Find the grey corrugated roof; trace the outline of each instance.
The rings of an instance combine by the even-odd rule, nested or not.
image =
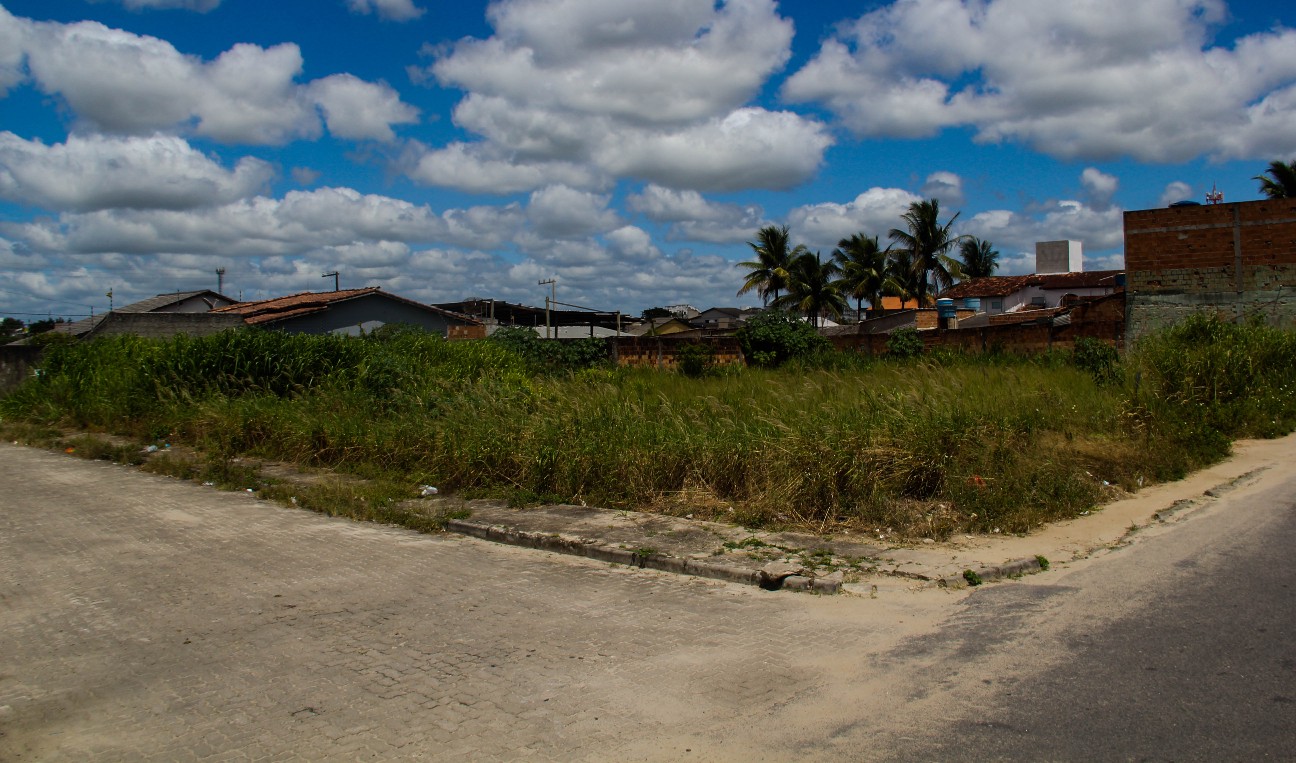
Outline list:
[[[210,290],[204,289],[191,291],[163,294],[118,307],[113,307],[113,312],[128,313],[146,313],[159,311],[169,306],[203,294],[210,294],[233,303],[237,301]],[[107,313],[57,325],[52,330],[61,333],[65,333],[80,337],[96,329],[104,319]]]

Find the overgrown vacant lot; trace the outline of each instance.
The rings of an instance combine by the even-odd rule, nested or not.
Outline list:
[[[0,402],[7,426],[71,427],[129,436],[139,442],[189,443],[225,469],[240,455],[326,467],[373,480],[373,504],[411,496],[420,483],[463,495],[667,511],[758,525],[889,528],[894,535],[942,537],[956,531],[1025,532],[1043,522],[1076,515],[1118,489],[1174,478],[1226,455],[1233,437],[1282,435],[1296,426],[1296,334],[1200,317],[1141,343],[1121,362],[1095,345],[1042,358],[945,356],[877,361],[833,354],[810,355],[773,369],[735,369],[693,377],[669,372],[612,368],[599,364],[592,345],[568,348],[563,355],[500,341],[448,343],[434,336],[401,331],[370,338],[292,336],[250,331],[162,342],[125,337],[49,347],[43,373]]]

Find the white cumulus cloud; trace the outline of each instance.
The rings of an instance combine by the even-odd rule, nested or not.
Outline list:
[[[542,236],[565,238],[603,232],[620,224],[619,216],[608,208],[609,196],[590,193],[562,186],[551,186],[534,192],[531,196],[527,209],[528,216]]]
[[[131,10],[162,9],[179,9],[195,11],[205,13],[218,7],[223,0],[121,0],[123,6]]]
[[[831,250],[842,239],[857,233],[878,237],[882,241],[886,241],[889,230],[900,226],[902,216],[913,202],[920,201],[920,197],[902,189],[873,187],[867,190],[848,203],[825,202],[798,207],[789,213],[788,221],[795,236],[812,249]]]
[[[156,135],[148,137],[70,136],[65,143],[52,145],[25,140],[9,132],[0,132],[0,198],[52,210],[84,211],[114,208],[182,209],[223,204],[260,193],[274,176],[273,167],[261,160],[245,156],[229,171],[179,137]]]
[[[150,134],[157,131],[183,131],[229,143],[278,144],[301,138],[315,138],[322,132],[319,110],[323,111],[330,130],[340,138],[392,140],[392,125],[417,121],[417,110],[402,101],[390,86],[340,74],[307,83],[297,82],[304,66],[299,46],[287,43],[266,48],[248,43],[237,44],[210,61],[182,53],[167,41],[112,28],[90,21],[67,24],[21,20],[0,9],[0,78],[0,86],[11,87],[26,78],[45,93],[59,97],[76,117],[101,131],[119,134]]]
[[[1230,44],[1212,44],[1214,32],[1228,14],[1223,0],[1091,0],[1075,3],[1043,3],[1036,0],[901,0],[867,13],[824,42],[816,56],[785,83],[782,94],[793,102],[823,102],[860,136],[929,136],[949,126],[971,126],[981,142],[1018,141],[1063,158],[1104,158],[1128,155],[1143,161],[1176,162],[1204,154],[1221,159],[1265,156],[1296,151],[1296,135],[1279,127],[1296,119],[1296,30],[1279,28],[1246,36]]]
[[[348,7],[355,13],[366,14],[375,13],[385,20],[399,21],[408,21],[418,18],[424,14],[425,10],[415,5],[413,0],[347,0]]]
[[[815,174],[832,139],[822,123],[791,112],[774,112],[747,105],[790,56],[792,23],[779,16],[773,0],[665,0],[656,4],[630,0],[500,0],[487,11],[496,34],[488,38],[463,40],[447,49],[420,76],[467,91],[454,113],[455,124],[479,137],[479,142],[447,146],[406,164],[411,177],[421,182],[505,193],[538,188],[555,181],[553,173],[574,165],[587,167],[591,182],[614,176],[634,178],[670,187],[709,190],[793,187]],[[567,185],[594,186],[562,180]]]

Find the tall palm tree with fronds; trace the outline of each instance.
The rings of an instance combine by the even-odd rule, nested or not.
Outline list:
[[[738,267],[744,267],[750,270],[741,289],[736,293],[740,296],[754,290],[761,296],[765,305],[778,300],[781,291],[787,287],[790,266],[797,257],[807,251],[803,245],[791,246],[788,226],[779,227],[771,225],[759,229],[755,242],[748,242],[756,256],[754,260],[738,263]]]
[[[857,300],[857,316],[862,314],[862,302],[867,299],[873,308],[880,307],[882,294],[888,290],[890,281],[888,269],[888,253],[880,248],[878,237],[857,233],[847,238],[841,239],[833,253],[833,259],[841,272],[840,287],[844,294]]]
[[[1279,161],[1272,161],[1265,173],[1271,177],[1261,175],[1254,178],[1260,182],[1260,190],[1269,199],[1284,198],[1296,198],[1296,161],[1286,163]]]
[[[907,250],[890,248],[888,252],[887,264],[888,284],[888,295],[900,298],[902,310],[907,302],[914,299],[917,291],[918,276],[915,271],[912,253]]]
[[[892,229],[889,234],[896,248],[909,252],[917,280],[916,296],[920,305],[924,303],[929,288],[934,285],[938,290],[950,287],[961,273],[958,262],[949,256],[948,252],[961,241],[962,237],[953,235],[950,228],[960,214],[956,213],[948,222],[941,225],[939,203],[935,198],[928,200],[913,202],[902,217],[907,229]]]
[[[973,236],[968,236],[961,241],[960,248],[961,269],[963,277],[968,278],[991,277],[997,268],[999,253],[989,241],[979,239]]]
[[[793,261],[789,269],[787,283],[788,293],[774,300],[774,307],[802,312],[815,328],[819,326],[821,316],[826,314],[840,319],[847,302],[836,277],[839,273],[839,268],[833,260],[823,261],[819,254],[803,251]]]

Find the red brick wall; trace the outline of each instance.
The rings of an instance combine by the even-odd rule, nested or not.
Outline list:
[[[1197,311],[1217,311],[1236,319],[1256,313],[1275,325],[1292,325],[1296,320],[1296,199],[1280,199],[1227,204],[1181,207],[1126,212],[1124,216],[1127,283],[1130,294],[1130,335],[1138,336]]]
[[[662,337],[620,337],[607,339],[612,345],[614,359],[620,365],[674,369],[677,365],[677,355],[683,347],[696,344],[707,344],[714,350],[713,361],[718,365],[745,362],[738,339],[731,337],[701,338],[677,338],[667,335]]]
[[[447,340],[454,341],[476,339],[485,339],[487,336],[487,329],[484,324],[470,325],[448,325]]]

